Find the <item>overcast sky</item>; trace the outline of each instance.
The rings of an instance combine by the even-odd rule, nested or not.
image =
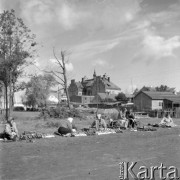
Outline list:
[[[97,75],[102,75],[105,73],[110,76],[111,80],[119,86],[124,92],[132,89],[131,85],[133,84],[133,88],[137,87],[140,88],[144,85],[149,86],[158,86],[162,84],[180,89],[180,0],[66,0],[0,0],[0,12],[6,9],[15,9],[17,16],[22,18],[27,26],[36,34],[39,45],[38,50],[38,56],[36,60],[36,65],[43,69],[53,66],[53,55],[52,50],[54,46],[57,54],[62,49],[71,51],[67,68],[71,76],[79,82],[84,75],[91,78],[95,68]],[[38,69],[31,67],[31,71],[38,72]]]

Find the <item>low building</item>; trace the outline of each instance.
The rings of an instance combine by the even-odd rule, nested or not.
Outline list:
[[[70,97],[70,102],[77,104],[90,104],[92,101],[94,97],[95,96],[84,96],[86,95],[78,96],[74,95]]]
[[[171,92],[167,92],[149,91],[141,91],[137,93],[134,98],[134,104],[138,111],[142,111],[157,110],[167,109],[170,108],[179,107],[180,103],[180,96],[175,94]]]
[[[117,95],[113,94],[101,93],[98,93],[95,97],[94,95],[94,99],[93,97],[92,103],[106,103],[117,102],[116,98],[114,97]]]

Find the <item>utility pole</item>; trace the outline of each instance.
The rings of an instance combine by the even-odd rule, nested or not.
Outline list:
[[[58,106],[60,103],[60,90],[58,85]]]
[[[133,82],[131,77],[131,82],[132,92],[132,94],[134,90],[133,87]]]
[[[96,78],[96,87],[97,99],[97,110],[96,115],[98,112],[98,84],[97,79],[99,78]]]

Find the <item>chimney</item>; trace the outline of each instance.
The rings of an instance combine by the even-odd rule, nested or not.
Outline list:
[[[75,79],[72,79],[71,82],[71,84],[74,84],[75,83]]]
[[[82,78],[82,82],[84,82],[84,78]]]
[[[108,82],[110,82],[110,77],[108,77]]]
[[[103,80],[105,80],[105,75],[103,75]]]

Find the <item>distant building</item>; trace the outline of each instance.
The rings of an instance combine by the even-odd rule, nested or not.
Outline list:
[[[69,96],[76,95],[80,96],[82,95],[93,96],[97,94],[98,93],[116,94],[117,94],[121,92],[121,88],[120,88],[116,85],[110,81],[110,77],[105,76],[107,75],[100,76],[96,76],[96,72],[94,70],[93,78],[91,79],[87,79],[86,77],[82,78],[82,81],[80,82],[75,82],[75,79],[71,80],[71,83],[68,89],[69,93]]]
[[[99,94],[95,95],[92,101],[92,103],[106,103],[117,102],[116,97],[115,99],[116,95],[114,94],[101,93],[97,93]]]
[[[171,92],[167,92],[149,91],[140,91],[135,95],[134,100],[134,104],[136,107],[138,111],[158,110],[166,109],[170,108],[179,107],[180,105],[180,96],[175,94]]]
[[[83,78],[82,78],[81,82],[75,82],[75,79],[71,80],[71,84],[69,86],[68,90],[71,102],[76,102],[78,101],[80,103],[86,102],[87,104],[92,101],[93,97],[97,95],[99,93],[104,93],[108,95],[112,95],[110,94],[116,95],[121,92],[121,88],[120,88],[112,82],[110,81],[110,77],[105,76],[107,75],[100,76],[96,76],[96,72],[94,70],[93,78],[89,79],[85,77]]]

